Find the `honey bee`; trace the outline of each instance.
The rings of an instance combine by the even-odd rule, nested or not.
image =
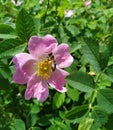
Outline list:
[[[56,68],[56,64],[53,53],[52,52],[48,54],[48,60],[52,61],[52,65],[51,68],[53,72],[54,72]]]

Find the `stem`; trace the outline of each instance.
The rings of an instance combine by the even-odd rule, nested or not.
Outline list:
[[[97,84],[99,79],[100,79],[102,73],[102,72],[98,74],[100,75],[98,75],[96,80],[95,81],[96,85]]]
[[[96,88],[92,93],[91,98],[89,102],[89,109],[92,109],[93,103],[95,100],[97,93]]]
[[[93,103],[94,103],[97,93],[96,87],[95,88],[94,91],[92,92],[91,98],[89,102],[89,109],[92,109]],[[95,81],[95,84],[97,84],[99,79],[100,79],[102,73],[99,73],[99,75],[97,77]],[[96,85],[95,85],[96,86]]]

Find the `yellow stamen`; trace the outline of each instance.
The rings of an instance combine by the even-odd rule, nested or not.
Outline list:
[[[47,80],[48,79],[49,79],[53,72],[52,69],[51,65],[52,67],[52,60],[48,59],[44,60],[43,60],[39,62],[38,63],[37,76],[39,76]]]

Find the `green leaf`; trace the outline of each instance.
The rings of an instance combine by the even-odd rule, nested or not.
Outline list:
[[[81,48],[81,44],[79,43],[75,43],[74,41],[74,43],[70,45],[70,53],[73,53]]]
[[[0,43],[0,59],[3,58],[9,58],[15,55],[16,54],[21,52],[24,51],[24,50],[26,46],[26,44],[22,44],[24,43],[20,40],[16,39],[6,39],[8,40],[4,40],[4,41]]]
[[[99,51],[99,46],[96,40],[94,40],[90,38],[91,39],[85,39],[85,43],[83,45],[83,53],[92,66],[98,71],[101,71],[101,67],[100,67],[98,55]]]
[[[16,33],[14,29],[15,28],[13,28],[10,26],[6,24],[0,24],[0,34],[15,34]]]
[[[107,75],[104,73],[102,74],[101,75],[101,76],[99,80],[98,87],[105,88],[106,86],[110,87],[113,80],[113,79],[112,79]]]
[[[19,119],[15,119],[14,121],[14,125],[16,130],[27,130],[25,129],[25,125],[23,121],[24,120]]]
[[[111,65],[107,67],[105,73],[112,82],[113,82],[113,65]]]
[[[48,114],[45,115],[44,113],[44,116],[41,116],[38,121],[37,121],[40,126],[46,126],[50,125],[50,119],[54,116],[51,114],[46,115]]]
[[[36,35],[36,32],[35,23],[32,17],[27,13],[25,9],[22,8],[18,15],[16,22],[16,28],[17,32],[21,39],[25,41],[26,42],[28,42],[29,38],[34,35]]]
[[[39,106],[36,105],[32,105],[31,110],[32,115],[33,114],[37,114],[40,110]]]
[[[107,48],[103,51],[101,52],[99,52],[99,45],[97,41],[93,39],[89,38],[91,39],[85,39],[85,43],[83,45],[83,53],[86,58],[91,65],[95,68],[95,70],[100,72],[101,71],[106,67],[108,62],[109,56],[109,54]]]
[[[105,66],[106,68],[108,63],[109,57],[109,50],[108,52],[107,47],[103,52],[99,53],[99,61],[101,68],[101,70],[104,70]]]
[[[97,94],[97,99],[98,105],[105,109],[108,113],[113,113],[113,90],[109,88],[105,88],[107,89],[100,89]]]
[[[0,24],[0,38],[6,39],[15,38],[17,37],[16,32],[17,31],[13,30],[15,29],[10,26],[6,24]]]
[[[90,118],[84,118],[80,123],[78,129],[79,130],[90,130],[90,129],[92,125],[94,120]]]
[[[107,123],[105,125],[106,130],[113,130],[113,114],[112,114],[110,115],[109,115]]]
[[[113,33],[111,37],[112,38],[110,38],[108,46],[109,54],[112,55],[113,55]]]
[[[91,30],[96,29],[97,25],[97,22],[95,21],[90,21],[92,22],[88,22],[88,25],[89,29],[93,29]]]
[[[61,107],[61,106],[64,102],[65,98],[65,93],[60,93],[56,92],[53,98],[53,100],[52,105],[53,109],[57,109]]]
[[[84,72],[76,72],[68,76],[67,81],[69,85],[81,91],[85,92],[89,92],[94,90],[95,82],[94,84],[93,78],[86,73]]]
[[[88,109],[88,105],[86,104],[84,105],[74,107],[69,111],[66,113],[66,118],[70,120],[73,120],[81,117],[86,113]]]
[[[31,126],[35,126],[35,125],[37,122],[38,118],[37,114],[32,114],[31,112]]]
[[[74,101],[78,101],[79,97],[79,93],[76,89],[68,87],[67,90],[67,95]]]
[[[57,120],[53,120],[55,121],[53,122],[56,128],[58,128],[58,130],[69,130],[71,129],[62,122]]]
[[[32,127],[31,130],[43,130],[41,128],[37,127]]]
[[[109,8],[104,10],[104,14],[105,14],[107,18],[111,18],[113,16],[112,11],[113,13],[113,8]]]
[[[52,125],[47,129],[50,130],[59,130],[55,127],[57,126],[52,126]]]
[[[74,36],[78,35],[80,32],[79,28],[74,25],[70,25],[65,28]]]
[[[94,119],[94,123],[92,127],[92,130],[94,129],[94,130],[100,127],[106,123],[108,119],[108,115],[105,110],[102,110],[104,109],[98,106],[95,106],[92,111],[92,118]]]
[[[0,77],[2,77],[6,79],[11,78],[11,71],[9,67],[9,65],[8,65],[2,61],[0,61]]]
[[[17,36],[16,35],[8,34],[0,34],[0,38],[4,39],[17,38]]]

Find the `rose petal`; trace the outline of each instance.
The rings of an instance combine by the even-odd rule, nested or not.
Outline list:
[[[46,34],[46,36],[42,38],[43,37],[33,36],[31,37],[29,41],[28,47],[29,49],[29,53],[30,51],[31,55],[37,59],[38,59],[44,55],[44,54],[48,54],[48,53],[52,52],[52,51],[57,45],[57,40],[52,36],[48,34],[47,36]]]
[[[73,61],[73,57],[70,55],[69,50],[69,46],[66,44],[63,43],[57,47],[53,53],[54,53],[56,63],[59,68],[63,68],[67,67],[71,65]]]
[[[32,59],[32,60],[27,61],[22,67],[22,71],[23,71],[25,77],[28,79],[37,71],[37,62],[36,61]]]
[[[25,97],[28,101],[31,97],[38,98],[36,99],[42,102],[46,100],[49,94],[48,85],[47,87],[47,82],[40,78],[35,75],[37,74],[33,75],[29,81],[28,82],[27,88],[25,93]]]
[[[18,68],[16,68],[16,71],[13,76],[13,81],[15,81],[17,83],[22,84],[26,84],[27,82],[27,80],[22,71]]]
[[[16,70],[13,76],[13,79],[16,83],[23,84],[27,83],[28,79],[28,78],[25,74],[25,73],[22,69],[22,68],[28,61],[33,60],[34,60],[31,55],[30,55],[26,53],[22,53],[15,55],[13,59],[13,61],[15,65],[15,70]],[[26,73],[28,72],[28,74],[31,74],[30,66],[29,69]]]
[[[52,76],[51,77],[48,81],[48,83],[49,83],[51,87],[55,88],[57,91],[62,92],[66,92],[67,90],[64,86],[66,83],[65,78],[68,74],[69,76],[69,73],[61,69],[56,69]]]

